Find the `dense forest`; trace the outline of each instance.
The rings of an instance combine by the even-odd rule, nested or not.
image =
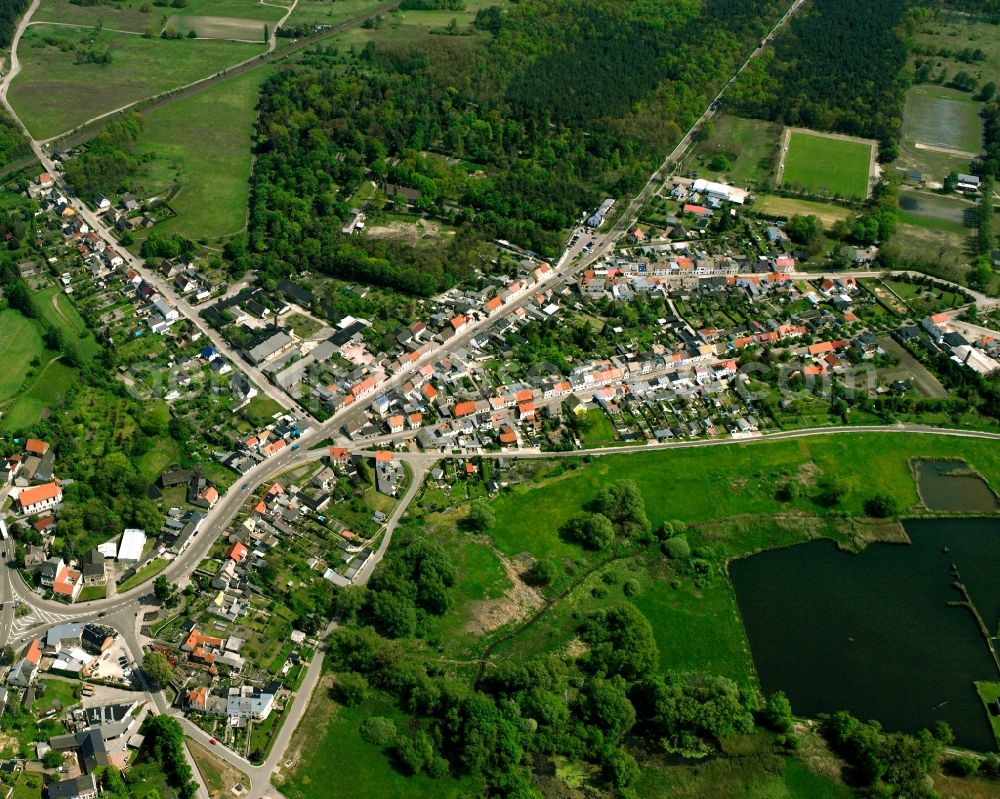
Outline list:
[[[739,113],[794,125],[879,139],[882,159],[894,159],[907,82],[904,70],[907,54],[903,28],[907,20],[908,0],[812,0],[790,21],[788,29],[775,39],[774,46],[745,71],[730,97]]]
[[[712,95],[784,9],[777,0],[684,0],[668,4],[647,0],[567,0],[557,3],[527,0],[507,8],[482,9],[475,24],[490,36],[431,37],[418,45],[381,39],[369,44],[346,72],[337,53],[315,54],[303,68],[278,74],[264,87],[259,118],[260,151],[254,172],[249,241],[261,271],[272,278],[305,267],[425,295],[454,284],[470,272],[468,252],[481,239],[501,237],[548,255],[558,251],[562,231],[605,196],[624,196],[641,187],[649,172],[697,117]],[[445,248],[417,248],[340,236],[339,230],[349,211],[348,200],[365,177],[418,190],[417,206],[465,230]]]
[[[29,0],[0,0],[0,46],[5,48],[10,45],[17,26],[17,21],[29,5]]]

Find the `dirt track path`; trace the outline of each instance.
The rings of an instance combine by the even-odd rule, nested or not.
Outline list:
[[[59,294],[58,293],[51,295],[50,301],[53,308],[57,315],[71,328],[75,329],[74,325],[61,308],[58,301]]]

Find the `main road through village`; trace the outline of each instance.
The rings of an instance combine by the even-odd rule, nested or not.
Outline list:
[[[99,621],[119,632],[137,663],[141,663],[142,647],[139,630],[145,610],[152,610],[151,581],[112,597],[69,606],[42,598],[26,585],[14,565],[13,542],[5,541],[0,548],[6,566],[0,570],[0,645],[20,646],[60,621]],[[288,448],[247,472],[207,513],[200,531],[185,550],[161,572],[171,581],[183,585],[219,536],[225,532],[257,488],[293,467],[323,457],[328,451],[318,443],[334,437],[345,418],[366,409],[375,399],[374,395],[355,403],[321,423],[306,417],[311,426],[299,441],[299,450]],[[536,291],[506,304],[505,313],[529,303],[533,293],[560,285],[609,254],[670,170],[690,146],[701,126],[712,117],[724,92],[805,1],[797,0],[725,85],[642,190],[633,198],[606,232],[595,235],[592,247],[585,254],[583,237],[565,250],[548,277],[535,286]],[[210,747],[214,753],[247,775],[251,785],[246,798],[281,797],[269,780],[282,769],[285,751],[320,676],[325,651],[319,646],[265,762],[257,767],[229,748],[211,744],[209,736],[170,707],[163,692],[142,684],[157,711],[178,716],[188,736]],[[617,455],[639,452],[737,444],[813,436],[866,432],[906,432],[1000,440],[999,434],[904,425],[870,427],[833,427],[758,435],[750,439],[721,439],[627,446],[562,453],[551,453],[525,449],[486,455],[513,458],[542,458]],[[40,0],[34,0],[19,24],[12,42],[10,69],[0,82],[0,102],[26,135],[41,166],[56,178],[57,184],[92,229],[111,243],[116,240],[106,223],[69,190],[43,143],[31,136],[7,100],[8,85],[21,68],[16,47]],[[288,410],[297,405],[234,351],[196,312],[141,260],[122,248],[120,252],[129,266],[154,285],[224,354],[240,367],[272,398]],[[393,531],[434,463],[444,458],[464,458],[468,455],[423,453],[398,453],[410,470],[410,483],[381,532],[378,548],[357,578],[364,583],[390,546]],[[456,348],[461,347],[495,320],[486,318],[475,322],[446,343],[433,348],[381,386],[386,391],[398,385],[423,366],[437,361]],[[371,453],[391,437],[378,437],[352,443],[352,453]],[[15,598],[22,609],[15,615]],[[207,796],[204,784],[198,795]]]

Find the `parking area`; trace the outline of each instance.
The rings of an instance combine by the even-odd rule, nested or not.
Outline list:
[[[92,675],[95,679],[99,679],[109,682],[115,682],[130,683],[134,664],[120,636],[116,636],[113,644],[99,658],[96,669]]]

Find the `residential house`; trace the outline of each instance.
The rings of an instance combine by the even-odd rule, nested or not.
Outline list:
[[[83,629],[81,639],[81,643],[85,651],[91,654],[99,655],[104,653],[113,643],[115,635],[113,631],[108,628],[95,624],[86,624]]]
[[[50,445],[46,442],[32,438],[26,440],[24,451],[25,455],[34,455],[40,457],[45,455],[50,450]]]
[[[83,586],[82,572],[66,567],[60,573],[53,584],[52,590],[55,595],[65,597],[72,601],[76,600]]]
[[[85,557],[81,566],[81,570],[84,585],[100,585],[106,582],[105,556],[99,551],[95,549],[90,551]]]
[[[12,665],[6,680],[8,685],[21,688],[27,688],[33,683],[37,676],[38,669],[37,664],[33,664],[25,658],[21,658]]]
[[[243,543],[237,540],[230,547],[227,551],[225,557],[235,562],[240,562],[246,558],[248,554],[248,549]]]
[[[40,572],[40,580],[43,587],[51,588],[57,578],[65,566],[62,558],[57,557],[53,557],[41,563]]]
[[[48,799],[95,799],[98,795],[96,779],[92,773],[48,784],[47,789]]]
[[[331,447],[328,452],[328,457],[329,463],[343,469],[347,469],[350,464],[350,454],[348,449],[340,447]]]
[[[17,501],[20,512],[24,514],[34,514],[54,508],[62,502],[63,494],[60,486],[54,482],[21,490],[18,495]]]

